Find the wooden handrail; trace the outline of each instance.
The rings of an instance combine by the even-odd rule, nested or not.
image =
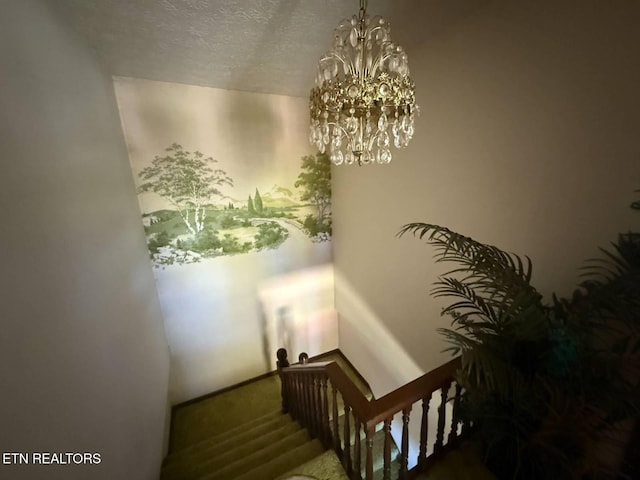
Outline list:
[[[348,403],[364,424],[372,422],[379,423],[389,416],[394,414],[422,399],[426,392],[430,393],[437,390],[453,379],[455,372],[460,365],[460,357],[456,357],[446,363],[389,393],[378,399],[370,400],[366,398],[336,362],[316,362],[305,364],[292,364],[280,373],[285,374],[291,374],[295,372],[316,373],[326,373],[332,383],[342,394],[344,401]]]
[[[361,480],[360,427],[364,427],[366,456],[365,473],[366,480],[373,479],[373,438],[377,425],[382,423],[385,437],[383,479],[391,479],[390,457],[391,425],[394,415],[402,413],[402,434],[400,478],[405,479],[414,476],[417,472],[426,470],[435,456],[445,451],[445,439],[448,446],[458,441],[458,425],[457,410],[461,393],[460,385],[456,385],[453,401],[454,409],[450,424],[450,434],[445,438],[445,430],[448,426],[444,408],[456,371],[460,365],[460,359],[456,358],[376,400],[368,400],[336,362],[320,362],[289,365],[285,350],[283,359],[279,356],[279,371],[282,382],[283,411],[288,412],[308,429],[312,435],[321,438],[327,447],[333,447],[341,458],[347,474],[355,480]],[[408,451],[408,433],[409,417],[413,404],[422,401],[422,418],[420,432],[420,452],[417,466],[409,472],[407,467]],[[437,433],[432,456],[427,457],[427,440],[429,403],[433,392],[441,390],[442,400],[438,410]],[[337,410],[337,392],[342,396],[344,407],[344,432],[342,436],[339,431],[337,417],[342,413]],[[350,439],[352,432],[355,437],[355,451],[352,460]],[[329,404],[327,389],[329,382],[332,390],[332,410]],[[328,423],[332,416],[332,426]]]
[[[340,391],[344,402],[350,406],[354,414],[362,421],[370,416],[371,403],[361,391],[356,386],[350,378],[345,373],[337,363],[331,362],[326,368],[327,375],[332,384]]]
[[[426,393],[430,393],[435,391],[444,386],[453,379],[455,372],[460,365],[460,358],[457,357],[435,369],[389,393],[378,399],[371,402],[371,410],[370,417],[366,420],[369,422],[379,423],[389,416],[394,414],[422,399]]]

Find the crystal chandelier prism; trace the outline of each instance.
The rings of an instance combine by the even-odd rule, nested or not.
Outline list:
[[[418,109],[415,100],[415,86],[410,76],[407,56],[402,47],[391,42],[389,23],[381,16],[370,17],[366,14],[367,0],[360,0],[360,11],[350,19],[343,19],[335,30],[333,48],[320,59],[315,85],[310,94],[310,142],[322,153],[327,152],[332,162],[336,165],[356,163],[362,165],[374,163],[385,164],[392,160],[391,145],[400,148],[407,146],[414,133],[414,117]]]

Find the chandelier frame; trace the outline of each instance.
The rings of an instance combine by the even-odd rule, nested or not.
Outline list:
[[[390,24],[381,16],[369,17],[366,12],[367,0],[360,0],[359,14],[342,21],[334,31],[334,44],[332,49],[320,58],[315,87],[310,92],[310,142],[318,148],[321,153],[328,151],[331,161],[336,165],[356,163],[362,165],[376,162],[382,164],[391,162],[391,137],[396,148],[406,147],[414,133],[414,117],[419,108],[415,102],[415,85],[409,74],[407,55],[401,47],[390,40]]]

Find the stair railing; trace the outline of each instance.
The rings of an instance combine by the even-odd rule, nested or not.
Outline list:
[[[326,448],[333,448],[340,459],[347,474],[353,480],[362,480],[362,463],[364,459],[364,480],[373,480],[374,466],[373,438],[380,425],[384,433],[383,462],[383,480],[391,480],[392,448],[391,426],[395,415],[401,413],[402,429],[398,478],[407,480],[428,469],[436,459],[458,443],[460,426],[458,411],[462,388],[454,382],[454,374],[460,363],[459,358],[454,359],[411,382],[378,399],[368,400],[336,362],[321,362],[307,363],[305,354],[300,354],[300,363],[292,365],[288,362],[286,349],[279,349],[278,354],[278,370],[281,380],[283,410],[308,429],[312,437],[320,439]],[[415,402],[421,402],[421,413],[419,451],[416,467],[408,469],[410,413]],[[432,451],[428,453],[428,417],[431,398],[436,391],[440,391],[441,402],[438,408],[436,436]],[[448,425],[446,417],[446,403],[452,401],[452,417]],[[361,440],[363,430],[365,445],[363,460]],[[452,384],[454,386],[452,399],[448,399]],[[339,422],[340,414],[344,414],[343,426]],[[450,431],[445,439],[445,431],[448,426]],[[462,424],[462,434],[466,430]]]

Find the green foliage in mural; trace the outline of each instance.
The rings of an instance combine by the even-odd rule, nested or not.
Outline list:
[[[192,239],[186,240],[178,239],[176,242],[176,247],[181,250],[190,251],[202,254],[213,253],[222,248],[222,244],[218,236],[216,231],[210,227],[206,227],[199,235]]]
[[[216,169],[214,165],[217,161],[198,152],[187,152],[180,144],[174,143],[166,149],[165,155],[155,156],[151,164],[140,171],[141,182],[139,193],[152,192],[164,198],[170,206],[164,209],[142,214],[151,258],[155,266],[200,262],[205,259],[277,248],[298,229],[315,241],[325,241],[331,238],[331,170],[328,156],[323,154],[304,156],[301,160],[301,169],[295,183],[297,191],[275,184],[268,190],[255,188],[255,192],[247,196],[246,207],[226,189],[223,195],[222,186],[233,187],[233,181],[224,170]]]
[[[227,214],[221,217],[220,226],[225,229],[228,229],[239,226],[243,223],[239,220],[232,214]]]
[[[195,251],[201,253],[205,253],[211,251],[215,251],[223,246],[222,245],[220,239],[219,239],[216,231],[211,228],[207,228],[194,240],[193,245]]]
[[[251,242],[245,242],[241,244],[236,237],[228,233],[222,237],[221,244],[222,252],[227,255],[234,254],[242,253],[246,253],[250,251],[252,247]]]
[[[159,249],[170,244],[171,239],[166,231],[162,231],[156,234],[155,234],[150,238],[148,242],[148,247],[151,255],[158,253]]]
[[[256,249],[261,250],[267,248],[276,248],[285,241],[288,236],[288,232],[285,228],[274,222],[259,224],[259,231],[255,238],[255,245]]]
[[[263,212],[264,208],[263,202],[259,192],[257,188],[256,189],[254,199],[254,206],[256,211],[260,213],[261,212]]]
[[[311,237],[323,237],[323,234],[327,236],[332,236],[332,225],[331,218],[326,219],[322,223],[318,221],[318,218],[312,215],[308,215],[305,219],[303,223],[304,227]]]
[[[301,171],[294,186],[302,189],[301,200],[309,202],[314,206],[317,212],[315,216],[311,215],[307,216],[303,224],[310,237],[324,239],[324,237],[319,237],[320,234],[331,235],[331,215],[330,211],[331,201],[331,164],[329,158],[326,154],[317,153],[315,156],[304,156],[302,159]]]
[[[181,145],[174,143],[165,150],[167,155],[157,156],[152,160],[152,165],[144,168],[139,175],[143,182],[140,186],[140,192],[153,192],[167,200],[176,210],[190,233],[195,235],[204,229],[207,207],[211,205],[214,198],[222,195],[218,187],[225,185],[232,186],[233,182],[224,170],[212,168],[212,164],[218,163],[211,157],[206,157],[199,151],[191,152],[185,151]]]

